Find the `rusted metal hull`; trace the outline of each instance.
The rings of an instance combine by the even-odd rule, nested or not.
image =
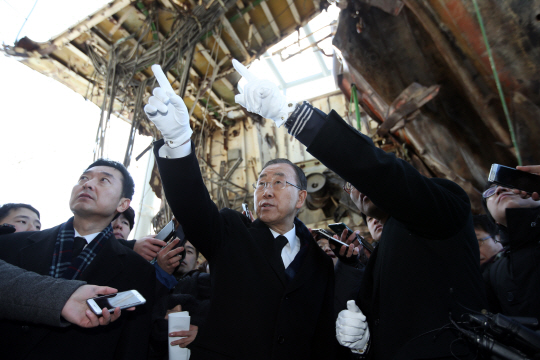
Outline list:
[[[376,6],[377,1],[357,1],[350,3],[341,13],[334,45],[340,49],[350,70],[341,77],[346,85],[355,83],[361,92],[361,103],[368,113],[382,124],[390,118],[388,108],[405,89],[415,82],[426,87],[440,85],[439,93],[419,109],[413,121],[407,122],[404,128],[393,134],[397,141],[408,144],[432,174],[454,180],[464,187],[471,197],[474,211],[480,211],[480,192],[485,183],[490,165],[495,162],[515,167],[517,162],[508,127],[504,116],[475,11],[470,1],[451,0],[443,1],[403,1],[404,5],[398,14],[386,12]],[[488,39],[517,134],[517,142],[524,164],[540,164],[539,142],[534,138],[540,129],[540,50],[537,45],[540,41],[540,1],[494,0],[478,0],[480,11],[484,19]]]

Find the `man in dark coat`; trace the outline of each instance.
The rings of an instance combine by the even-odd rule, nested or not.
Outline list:
[[[210,310],[204,326],[200,328],[195,340],[191,345],[191,360],[208,359],[280,359],[331,359],[334,339],[332,308],[334,282],[332,261],[316,244],[307,228],[295,217],[307,197],[305,176],[300,168],[286,160],[269,162],[259,175],[254,197],[255,210],[259,218],[253,222],[239,212],[228,209],[219,210],[212,201],[204,183],[190,138],[189,114],[181,98],[174,94],[169,84],[162,80],[145,108],[145,112],[163,134],[163,139],[153,145],[166,196],[176,218],[182,225],[186,236],[211,264],[211,280],[212,292]]]
[[[504,247],[502,254],[498,259],[487,266],[484,272],[484,278],[487,283],[487,293],[491,311],[495,313],[499,312],[509,316],[532,317],[540,319],[540,202],[526,195],[522,197],[511,189],[493,184],[483,193],[483,201],[490,217],[498,225],[501,243]],[[540,170],[540,167],[524,167],[520,169],[536,169]]]
[[[377,218],[380,210],[389,215],[384,225],[380,243],[371,256],[365,271],[357,301],[360,309],[346,310],[345,317],[337,322],[337,336],[341,343],[360,353],[366,353],[372,359],[398,359],[474,357],[475,353],[470,351],[454,331],[447,329],[451,318],[458,320],[462,314],[483,309],[485,300],[478,263],[479,251],[473,227],[468,196],[456,183],[443,179],[429,179],[421,175],[408,163],[375,147],[371,139],[351,127],[333,111],[327,115],[305,103],[292,111],[278,105],[285,101],[280,99],[272,85],[251,75],[242,65],[233,61],[238,71],[249,80],[242,95],[237,97],[237,102],[265,117],[273,118],[271,109],[282,108],[278,124],[284,122],[290,133],[307,146],[307,150],[329,168],[351,183],[358,191],[352,193],[352,199],[364,214]],[[368,327],[363,323],[367,317]]]
[[[116,321],[107,326],[90,329],[75,327],[60,328],[15,321],[0,321],[0,345],[3,357],[10,359],[92,359],[146,359],[151,321],[151,308],[154,301],[155,275],[153,267],[133,251],[122,245],[115,238],[110,224],[116,214],[128,208],[133,192],[133,180],[122,164],[106,160],[98,160],[87,168],[73,188],[70,200],[70,207],[75,216],[57,227],[37,232],[25,232],[3,235],[0,244],[0,259],[35,273],[72,280],[80,280],[88,283],[110,286],[121,291],[138,290],[146,300],[146,304],[137,307],[134,311],[126,312]]]

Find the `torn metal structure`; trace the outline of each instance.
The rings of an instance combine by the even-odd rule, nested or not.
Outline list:
[[[521,157],[523,164],[540,164],[540,144],[536,139],[540,126],[540,1],[500,0],[367,0],[342,2],[338,29],[333,44],[341,50],[345,65],[338,73],[340,88],[348,94],[353,83],[358,88],[361,105],[380,125],[377,133],[408,149],[409,161],[421,172],[428,176],[444,177],[455,181],[465,189],[471,199],[474,212],[481,212],[481,195],[492,162],[516,167]]]
[[[326,112],[333,108],[353,126],[370,135],[378,146],[408,161],[426,176],[444,177],[456,181],[468,192],[475,212],[481,212],[480,197],[491,163],[517,165],[516,145],[524,164],[540,164],[539,142],[534,138],[540,123],[540,0],[341,0],[336,3],[342,9],[337,27],[332,29],[333,43],[341,54],[335,56],[334,75],[341,91],[310,100],[317,107]],[[174,89],[184,100],[189,110],[197,154],[208,189],[218,206],[239,209],[242,202],[252,203],[252,184],[265,161],[277,157],[285,157],[303,167],[309,177],[308,203],[299,216],[307,224],[318,227],[345,217],[350,226],[361,223],[357,210],[340,188],[343,182],[306,152],[305,148],[270,121],[245,111],[233,101],[239,76],[231,66],[232,57],[248,65],[280,40],[302,27],[309,38],[311,31],[306,23],[329,5],[325,0],[116,0],[46,43],[36,43],[26,38],[3,50],[28,66],[61,82],[102,108],[101,121],[96,136],[95,157],[101,156],[109,117],[114,114],[132,125],[124,162],[127,167],[136,155],[132,151],[135,132],[160,138],[155,128],[145,117],[142,110],[156,82],[149,67],[156,62],[162,65]],[[159,176],[155,167],[150,182],[157,196],[162,197]],[[156,228],[171,216],[166,206],[156,218]],[[319,49],[315,40],[297,52]],[[284,61],[298,54],[282,55],[283,49],[273,52]],[[362,109],[350,111],[350,102],[357,102]],[[497,83],[501,84],[503,98],[499,96]],[[329,75],[322,71],[313,78]],[[510,109],[505,116],[503,103]]]

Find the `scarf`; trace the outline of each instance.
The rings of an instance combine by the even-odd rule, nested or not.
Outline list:
[[[82,251],[75,259],[72,259],[72,253],[74,245],[74,241],[75,231],[73,227],[73,217],[61,225],[56,241],[49,275],[56,278],[61,278],[75,280],[83,272],[94,259],[98,253],[103,247],[112,232],[112,227],[110,224],[97,235]]]

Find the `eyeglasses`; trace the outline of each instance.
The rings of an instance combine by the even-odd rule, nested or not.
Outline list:
[[[287,181],[279,180],[274,180],[270,182],[260,182],[252,184],[253,188],[258,192],[262,191],[267,188],[272,188],[275,190],[284,190],[287,185],[287,184],[292,186],[300,190],[304,190],[302,188]]]
[[[343,187],[343,190],[346,192],[350,195],[353,189],[355,189],[355,187],[350,183],[348,182],[347,181]]]
[[[491,238],[492,238],[492,236],[488,235],[482,238],[477,239],[480,243],[480,245],[484,243],[487,240]]]
[[[482,195],[484,199],[486,199],[494,195],[496,192],[498,186],[496,185],[492,185],[491,187],[484,191]]]

